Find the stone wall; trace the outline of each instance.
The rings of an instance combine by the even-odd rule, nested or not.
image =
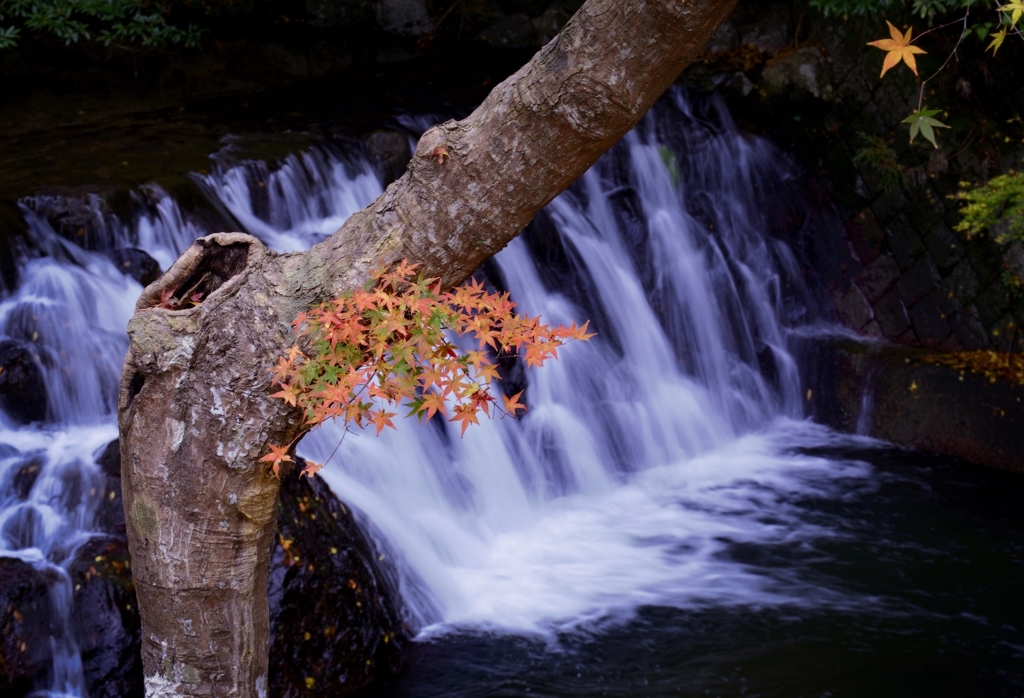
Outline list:
[[[886,32],[882,19],[852,21],[791,12],[788,4],[743,2],[710,43],[701,63],[684,74],[685,83],[721,89],[744,128],[763,133],[795,155],[808,174],[808,211],[804,224],[790,232],[808,271],[825,288],[836,319],[857,332],[903,344],[948,350],[977,349],[1024,352],[1024,298],[1019,281],[1024,277],[1024,243],[1000,245],[985,236],[968,240],[954,229],[960,217],[954,195],[963,179],[974,182],[1024,165],[1023,91],[1007,86],[1024,84],[1024,51],[1015,45],[995,59],[977,41],[961,48],[958,56],[929,87],[927,106],[949,110],[943,118],[954,127],[941,132],[938,150],[922,139],[910,146],[904,118],[917,108],[918,83],[903,65],[879,80],[882,53],[865,45]],[[868,137],[880,138],[898,163],[895,167],[864,157]],[[922,75],[938,67],[921,56]],[[929,44],[934,55],[946,55]]]

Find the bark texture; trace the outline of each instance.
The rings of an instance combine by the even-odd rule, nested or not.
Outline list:
[[[375,268],[407,258],[454,286],[513,238],[541,208],[576,179],[634,125],[700,49],[734,5],[734,0],[589,0],[556,38],[519,71],[498,86],[466,120],[435,125],[422,136],[407,173],[327,240],[305,253],[275,255],[253,237],[237,233],[212,235],[197,241],[160,279],[144,291],[128,329],[131,342],[123,373],[119,403],[124,503],[143,627],[143,662],[148,696],[267,696],[268,654],[267,578],[279,482],[259,460],[271,444],[289,444],[300,432],[299,414],[270,396],[270,367],[292,342],[290,323],[300,311],[364,282]],[[162,307],[165,295],[204,293],[200,305],[178,310]]]

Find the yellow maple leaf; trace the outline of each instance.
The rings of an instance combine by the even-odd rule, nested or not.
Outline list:
[[[892,38],[869,42],[868,45],[881,49],[887,52],[883,65],[880,77],[884,76],[887,71],[896,66],[902,59],[917,76],[916,60],[913,55],[927,53],[922,49],[910,44],[912,28],[908,28],[904,36],[892,23],[887,20],[890,32]]]
[[[1024,13],[1024,3],[1020,0],[1014,0],[997,8],[999,11],[1010,15],[1010,25],[1015,28],[1019,20]]]
[[[1002,30],[992,35],[993,37],[992,41],[986,49],[987,50],[991,49],[994,56],[1005,40],[1007,33],[1007,28],[1000,29]]]

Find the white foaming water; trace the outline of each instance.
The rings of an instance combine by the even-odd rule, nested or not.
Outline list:
[[[651,116],[612,153],[546,210],[558,240],[515,240],[495,258],[495,272],[524,311],[558,324],[594,318],[599,335],[592,342],[564,347],[558,361],[527,373],[529,411],[522,419],[489,422],[459,438],[454,425],[404,425],[384,436],[347,438],[323,476],[341,497],[363,512],[395,559],[412,622],[426,634],[470,626],[543,633],[630,613],[640,605],[822,603],[828,594],[781,581],[730,559],[728,549],[733,543],[771,543],[825,534],[802,523],[786,497],[827,487],[833,476],[864,476],[866,469],[788,453],[795,444],[811,444],[829,438],[820,428],[802,422],[797,368],[786,348],[780,275],[801,276],[787,248],[766,236],[765,192],[788,174],[769,145],[737,134],[722,111],[696,114],[678,94],[673,105],[662,105],[676,120]],[[331,454],[342,433],[337,426],[309,435],[299,450],[320,462]],[[555,275],[541,268],[531,249],[555,245],[564,257]],[[706,202],[699,219],[690,211],[695,202]],[[661,140],[675,127],[676,140]]]
[[[731,543],[771,543],[831,534],[801,522],[793,495],[831,492],[837,477],[864,477],[866,467],[792,454],[793,447],[822,444],[837,437],[803,421],[799,381],[783,324],[806,312],[798,293],[784,292],[801,275],[787,247],[767,236],[774,193],[787,187],[788,165],[767,143],[739,135],[720,106],[695,108],[677,92],[571,189],[553,202],[529,231],[496,257],[488,272],[526,312],[553,324],[591,319],[599,337],[562,348],[559,360],[518,377],[531,410],[522,419],[486,421],[461,438],[451,424],[403,422],[380,438],[351,434],[322,474],[339,496],[359,512],[395,565],[409,620],[424,636],[466,626],[538,633],[627,614],[642,605],[836,603],[836,599],[734,561],[728,553]],[[43,374],[48,401],[45,423],[19,427],[9,415],[0,414],[0,555],[15,556],[53,573],[55,628],[51,695],[84,695],[83,672],[65,617],[72,602],[65,569],[98,525],[89,492],[102,476],[94,457],[116,433],[115,401],[128,321],[141,286],[120,274],[101,252],[108,247],[141,247],[166,268],[205,229],[158,186],[139,192],[135,220],[129,224],[104,211],[100,202],[83,202],[91,250],[82,249],[52,228],[53,210],[69,210],[68,201],[40,197],[22,202],[34,238],[16,289],[0,301],[0,335],[29,349]],[[210,174],[193,177],[210,199],[276,251],[306,249],[383,191],[368,164],[321,146],[277,163],[215,161]],[[323,462],[343,433],[336,424],[307,436],[299,452]],[[43,470],[26,493],[15,488],[14,475],[32,457]]]

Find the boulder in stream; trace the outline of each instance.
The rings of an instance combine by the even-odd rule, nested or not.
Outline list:
[[[52,671],[53,659],[49,637],[51,633],[50,587],[53,582],[52,575],[20,559],[0,556],[0,696],[24,696],[39,688],[47,688]]]
[[[407,135],[395,131],[380,129],[372,132],[363,139],[365,149],[371,160],[377,173],[385,187],[400,177],[405,171],[412,154]]]
[[[124,247],[108,250],[103,253],[114,265],[120,272],[136,280],[145,287],[157,279],[161,273],[160,265],[154,258],[141,249]]]
[[[22,424],[44,420],[47,410],[47,394],[42,371],[37,354],[29,344],[12,339],[0,340],[0,407],[15,421]]]
[[[144,695],[143,673],[140,650],[141,630],[135,591],[130,572],[130,558],[124,537],[101,536],[92,539],[82,546],[68,569],[73,587],[73,600],[71,625],[81,656],[87,693],[90,698],[118,698]]]
[[[404,667],[401,650],[408,637],[408,630],[401,620],[395,585],[381,564],[385,558],[359,528],[350,509],[338,501],[321,477],[301,478],[295,470],[283,473],[278,521],[278,538],[272,555],[269,591],[271,619],[270,694],[282,698],[309,695],[335,695],[371,684],[376,678],[399,672]]]
[[[380,553],[358,526],[350,510],[339,501],[319,476],[308,480],[293,470],[282,472],[277,538],[272,555],[269,588],[271,619],[270,694],[278,698],[314,695],[335,695],[364,687],[403,668],[402,647],[410,634],[401,619],[396,587]],[[143,695],[138,612],[131,577],[121,504],[119,442],[113,441],[96,457],[106,476],[104,487],[95,493],[103,499],[96,517],[106,535],[96,537],[81,547],[69,569],[74,592],[71,624],[81,651],[88,693],[93,698],[132,698]],[[35,634],[29,645],[41,647],[43,636]],[[0,575],[0,601],[7,586]]]
[[[376,15],[378,24],[386,33],[401,35],[419,35],[431,31],[433,27],[423,0],[376,0]]]

